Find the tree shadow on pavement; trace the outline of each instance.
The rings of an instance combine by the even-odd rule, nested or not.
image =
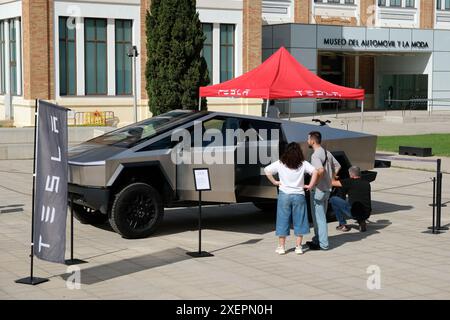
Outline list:
[[[376,234],[381,233],[378,231],[388,227],[393,223],[389,220],[378,220],[374,222],[369,218],[367,225],[367,231],[363,232],[355,231],[356,228],[358,230],[358,224],[348,224],[352,229],[350,232],[338,234],[339,235],[334,235],[329,237],[330,250],[335,249],[347,243],[356,242],[360,241],[369,237]],[[336,225],[331,224],[330,227],[332,226],[335,227]]]

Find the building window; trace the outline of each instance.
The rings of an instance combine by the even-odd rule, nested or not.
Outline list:
[[[235,42],[235,25],[229,24],[221,24],[220,27],[220,81],[223,82],[234,78]]]
[[[85,91],[87,95],[107,95],[107,19],[95,19],[89,18],[85,20]]]
[[[10,51],[9,49],[10,57],[10,88],[11,95],[17,95],[18,93],[17,80],[17,54],[18,56],[17,47],[16,26],[15,21],[16,20],[12,19],[10,20],[9,21],[9,40]]]
[[[415,1],[413,0],[406,0],[405,5],[406,8],[415,8]]]
[[[205,58],[208,70],[210,82],[211,84],[213,80],[213,24],[208,23],[206,24],[202,24],[203,33],[206,38],[204,42],[204,43],[202,51],[202,56]]]
[[[355,3],[355,1],[353,0],[327,0],[324,2],[324,0],[314,0],[315,3],[323,3],[335,4],[339,4],[354,5]]]
[[[390,0],[390,6],[393,7],[401,7],[401,2],[403,1],[399,0]]]
[[[128,57],[128,53],[132,46],[132,20],[115,20],[115,41],[116,76],[116,95],[132,95],[132,58]]]
[[[5,50],[6,46],[5,39],[5,35],[4,22],[0,20],[0,94],[5,94],[6,90],[5,85]]]
[[[378,6],[383,7],[387,6],[386,5],[386,0],[379,0],[378,2]]]
[[[443,0],[437,0],[436,5],[437,10],[450,10],[450,0],[446,0],[442,1]]]
[[[59,81],[60,87],[60,95],[63,96],[72,95],[76,95],[76,27],[68,27],[68,17],[59,17],[59,67],[60,77]]]

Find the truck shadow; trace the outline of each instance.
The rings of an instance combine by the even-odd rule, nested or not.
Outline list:
[[[214,206],[206,206],[202,208],[202,228],[205,229],[243,233],[261,235],[275,231],[276,216],[276,212],[264,212],[258,209],[251,203]],[[189,208],[174,208],[166,209],[163,221],[153,237],[163,236],[185,232],[198,230],[198,207],[191,207]],[[414,206],[405,206],[382,202],[377,201],[373,201],[373,215],[398,212],[411,210]],[[106,231],[114,232],[108,223],[96,226]],[[335,227],[336,222],[329,221],[331,227]]]
[[[211,206],[202,208],[202,228],[207,229],[262,235],[274,231],[275,227],[276,213],[259,211],[253,204],[247,203],[242,204],[217,206]],[[198,208],[188,208],[167,210],[163,222],[160,227],[155,236],[167,235],[181,232],[198,230]]]

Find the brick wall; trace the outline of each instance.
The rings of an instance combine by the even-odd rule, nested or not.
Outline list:
[[[376,0],[361,0],[360,5],[360,12],[361,26],[374,26],[375,24],[375,16],[376,4]]]
[[[262,54],[262,0],[244,0],[243,3],[243,71],[244,73],[253,69],[261,64]]]
[[[426,0],[421,0],[420,3],[420,28],[425,29],[433,29],[434,25],[435,6],[434,1]]]
[[[310,23],[311,3],[312,5],[311,0],[295,0],[294,7],[295,7],[294,12],[294,22],[297,23]]]
[[[53,12],[53,0],[22,0],[23,47],[23,75],[24,97],[26,100],[37,99],[50,99],[54,98],[54,83],[53,32],[52,18]]]
[[[146,13],[150,8],[151,0],[141,0],[141,27],[140,25],[141,41],[140,57],[141,65],[141,99],[144,100],[148,99],[146,88],[146,79],[145,75],[146,67],[147,55],[147,51],[146,44],[147,46],[146,27]]]

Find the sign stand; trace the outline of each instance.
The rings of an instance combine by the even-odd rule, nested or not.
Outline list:
[[[199,248],[197,252],[187,252],[186,254],[194,258],[212,257],[214,255],[201,249],[201,242],[202,220],[202,200],[201,196],[203,191],[211,191],[211,185],[210,180],[209,169],[193,169],[194,175],[195,188],[199,193]]]
[[[31,252],[30,256],[31,260],[30,267],[30,277],[28,277],[16,280],[15,283],[21,284],[32,285],[36,285],[50,281],[46,278],[42,278],[34,277],[34,236],[34,229],[35,207],[35,194],[36,172],[36,151],[37,145],[36,141],[38,121],[37,122],[38,112],[37,113],[38,106],[38,102],[36,99],[35,104],[35,118],[34,141],[34,145],[33,178],[32,203],[32,216],[31,239]]]
[[[82,260],[78,259],[74,259],[74,222],[73,203],[73,194],[70,199],[71,207],[70,214],[71,212],[71,258],[66,260],[65,259],[65,264],[68,265],[75,265],[87,263],[87,261]]]

